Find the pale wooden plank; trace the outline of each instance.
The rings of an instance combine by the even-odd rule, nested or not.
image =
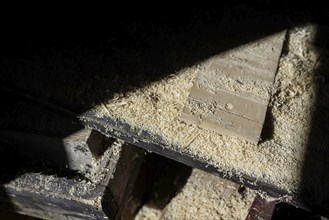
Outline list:
[[[187,106],[182,114],[182,117],[189,121],[193,121],[194,124],[196,124],[202,128],[213,130],[217,131],[223,134],[230,135],[235,135],[242,138],[248,139],[250,142],[257,143],[257,140],[261,137],[258,131],[262,129],[262,124],[253,121],[227,112],[223,110],[216,109],[214,112],[207,115],[198,114],[193,114],[193,109],[191,109]]]
[[[256,122],[261,123],[264,121],[266,111],[267,107],[267,103],[263,103],[246,97],[239,96],[233,93],[223,90],[219,90],[214,94],[207,92],[204,88],[193,87],[190,93],[190,97],[193,97],[195,100],[204,101],[210,105],[212,105],[216,108],[220,110],[226,111],[235,115],[239,115]]]
[[[273,83],[281,52],[285,35],[284,31],[238,47],[215,56],[209,59],[207,68],[199,74],[190,92],[188,101],[181,115],[182,120],[188,123],[196,124],[203,128],[214,130],[220,133],[244,138],[253,143],[258,143],[264,122],[268,104],[273,87]]]
[[[280,32],[250,43],[237,47],[216,56],[210,59],[210,63],[208,71],[219,71],[224,70],[224,72],[244,77],[250,77],[270,82],[273,82],[278,62],[280,56],[284,38],[286,32]]]

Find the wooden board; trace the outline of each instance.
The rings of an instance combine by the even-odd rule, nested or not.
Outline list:
[[[143,159],[144,153],[142,149],[126,144],[114,143],[115,139],[110,139],[95,131],[91,131],[76,123],[72,115],[60,108],[9,92],[3,91],[2,95],[7,95],[11,98],[1,110],[10,114],[16,105],[21,110],[16,112],[16,117],[2,117],[0,133],[0,208],[22,214],[47,219],[114,219],[122,214],[123,210],[130,206],[139,207],[134,201],[129,201],[130,196]],[[131,207],[130,212],[135,211]]]
[[[223,134],[233,135],[244,138],[254,143],[258,143],[264,122],[267,108],[278,64],[285,35],[285,31],[240,46],[213,57],[208,60],[208,64],[204,71],[199,74],[192,88],[186,105],[181,115],[182,120],[188,123],[196,124],[203,128],[217,131]]]
[[[124,141],[145,149],[150,152],[153,152],[195,168],[197,168],[230,180],[236,183],[246,186],[251,189],[264,191],[269,195],[275,197],[282,197],[290,194],[284,190],[255,179],[246,175],[241,176],[234,172],[229,176],[223,171],[192,154],[179,152],[171,148],[166,147],[166,142],[159,136],[150,135],[147,131],[140,131],[140,130],[131,128],[127,123],[109,118],[98,118],[92,110],[83,114],[80,118],[84,124],[88,127],[98,131],[107,136],[119,138]]]
[[[131,189],[139,172],[143,157],[143,151],[133,146],[123,146],[120,154],[112,156],[109,160],[114,160],[114,157],[120,157],[114,168],[118,168],[108,185],[96,184],[83,179],[62,177],[31,172],[23,174],[9,181],[2,181],[8,179],[5,173],[0,175],[1,184],[0,191],[0,208],[6,209],[13,212],[45,219],[115,219],[120,216],[125,208],[129,205],[137,208],[139,204],[133,204],[129,199],[132,192]],[[110,173],[108,175],[104,175],[104,179],[114,174]],[[135,210],[132,207],[131,211]]]

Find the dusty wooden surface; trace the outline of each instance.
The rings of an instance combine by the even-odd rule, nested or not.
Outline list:
[[[134,184],[142,161],[142,151],[131,146],[124,146],[119,160],[115,166],[119,169],[114,173],[114,177],[109,181],[109,186],[98,183],[93,183],[87,180],[76,177],[71,178],[65,177],[59,177],[55,175],[48,175],[40,173],[26,173],[15,178],[9,181],[3,181],[9,178],[1,173],[0,177],[0,184],[4,184],[0,189],[0,208],[8,209],[13,212],[45,219],[115,219],[122,214],[123,210],[130,211],[131,207],[127,204],[136,206],[136,204],[132,204],[129,200],[131,193],[131,185]],[[104,179],[108,179],[112,174],[104,175]],[[117,156],[113,155],[112,160]]]
[[[290,194],[284,190],[255,179],[245,175],[241,177],[238,173],[233,173],[229,176],[224,172],[203,160],[191,154],[179,152],[171,148],[167,148],[164,140],[159,136],[150,135],[147,131],[141,131],[131,128],[129,124],[121,121],[117,121],[110,118],[99,118],[91,111],[81,116],[82,122],[88,127],[98,131],[109,137],[116,137],[147,150],[177,161],[195,168],[197,168],[230,180],[236,183],[244,185],[252,189],[264,191],[269,195],[275,197],[280,197]]]
[[[267,107],[270,97],[272,86],[280,57],[285,35],[285,31],[281,32],[265,38],[239,46],[209,59],[208,64],[204,71],[200,72],[190,93],[187,104],[183,110],[181,118],[186,122],[196,124],[205,129],[211,129],[223,134],[227,134],[244,138],[254,143],[259,141],[266,114]]]
[[[0,134],[0,208],[27,215],[38,217],[44,219],[115,219],[122,209],[127,207],[129,197],[132,192],[130,188],[134,182],[143,158],[143,150],[116,140],[107,138],[98,132],[86,129],[82,126],[75,123],[71,115],[57,107],[17,94],[12,91],[2,91],[2,95],[7,95],[12,98],[9,103],[3,107],[4,112],[15,113],[15,117],[3,117]]]

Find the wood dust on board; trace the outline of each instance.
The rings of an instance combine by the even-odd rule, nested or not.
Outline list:
[[[191,155],[195,158],[204,161],[214,166],[228,178],[235,174],[241,174],[241,182],[245,181],[243,176],[247,176],[256,181],[248,184],[254,184],[259,181],[289,193],[297,193],[300,187],[304,156],[308,146],[308,137],[311,126],[312,115],[318,86],[314,78],[316,62],[319,56],[318,51],[309,49],[308,45],[314,37],[317,28],[311,24],[289,30],[286,45],[286,49],[280,60],[278,71],[274,83],[276,88],[270,101],[267,120],[264,125],[269,135],[258,145],[251,144],[241,139],[218,134],[218,133],[202,129],[195,125],[188,125],[180,120],[180,114],[187,102],[190,89],[196,76],[205,69],[204,63],[185,68],[164,79],[150,84],[137,90],[110,100],[94,109],[95,114],[101,117],[110,117],[128,123],[134,129],[148,132],[163,139],[167,148]],[[318,186],[309,184],[310,189],[316,191]]]

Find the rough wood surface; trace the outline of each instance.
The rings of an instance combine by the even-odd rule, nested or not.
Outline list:
[[[128,204],[129,197],[132,192],[128,189],[134,182],[143,158],[143,150],[126,144],[119,140],[107,138],[96,131],[86,129],[82,126],[74,123],[74,119],[71,115],[64,112],[55,106],[51,106],[44,103],[14,94],[10,91],[3,91],[2,95],[9,94],[11,106],[5,104],[3,111],[7,110],[8,114],[16,114],[16,117],[4,117],[1,122],[0,137],[0,208],[27,215],[38,217],[44,219],[114,219]]]
[[[190,166],[219,176],[232,181],[236,183],[244,185],[251,189],[264,191],[269,195],[275,197],[283,197],[289,194],[288,192],[275,186],[266,183],[246,175],[242,176],[236,173],[231,173],[229,176],[224,172],[195,155],[190,154],[183,152],[178,152],[171,148],[167,148],[164,140],[159,136],[152,135],[146,131],[141,131],[131,128],[129,124],[121,121],[116,121],[110,118],[99,118],[91,111],[81,116],[82,122],[88,127],[98,131],[107,136],[112,137],[116,137],[121,139],[128,143],[131,143],[147,150],[174,160]]]
[[[208,65],[204,70],[200,72],[196,81],[190,92],[189,99],[183,111],[181,116],[184,121],[188,123],[194,123],[205,129],[211,129],[224,134],[232,135],[244,138],[254,143],[259,141],[263,125],[275,75],[277,68],[285,35],[285,31],[281,32],[235,48],[213,57],[208,60]]]
[[[1,173],[0,178],[0,182],[3,186],[0,189],[0,208],[5,208],[18,213],[46,219],[116,219],[121,214],[122,209],[126,209],[130,198],[131,190],[129,190],[130,184],[134,184],[135,178],[139,171],[140,165],[142,161],[143,151],[135,147],[125,145],[116,155],[112,155],[108,162],[110,165],[110,160],[115,161],[117,156],[119,159],[115,164],[111,164],[112,169],[118,168],[114,175],[111,173],[106,174],[103,179],[110,179],[108,176],[112,177],[109,181],[109,186],[102,185],[102,181],[95,183],[85,179],[61,177],[54,175],[48,175],[40,173],[26,173],[15,178],[10,181],[3,181],[9,178]]]

